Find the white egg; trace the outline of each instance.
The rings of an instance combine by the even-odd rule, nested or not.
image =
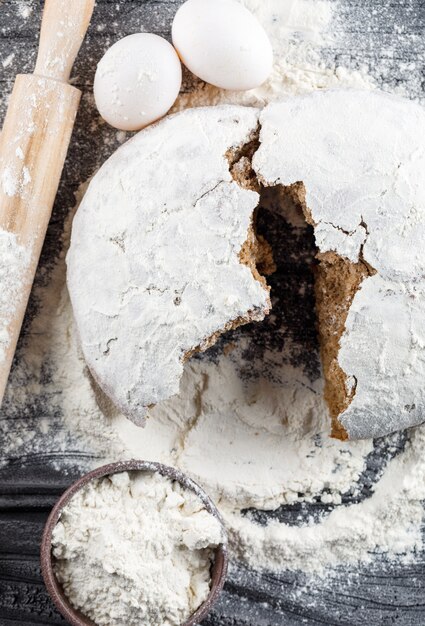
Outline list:
[[[207,82],[224,89],[239,90],[247,90],[261,85],[268,77],[271,71],[273,62],[273,50],[268,36],[258,21],[245,7],[235,0],[188,0],[178,10],[173,23],[172,30],[173,43],[183,63],[197,76]]]
[[[164,39],[154,34],[141,33],[128,36],[115,43],[105,54],[98,65],[94,83],[94,97],[101,116],[111,125],[120,130],[139,130],[166,114],[177,98],[181,86],[182,76],[181,63],[173,46]]]

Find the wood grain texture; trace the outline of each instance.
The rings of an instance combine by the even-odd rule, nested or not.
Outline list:
[[[29,260],[22,268],[20,293],[16,298],[6,330],[9,340],[6,346],[4,358],[0,361],[0,408],[3,397],[30,293],[59,184],[81,96],[80,90],[68,84],[70,72],[87,30],[94,6],[94,0],[75,0],[71,3],[61,0],[47,0],[44,8],[35,74],[18,76],[8,102],[8,109],[0,136],[0,170],[2,174],[2,183],[0,187],[0,228],[16,235],[18,244],[28,251]],[[6,172],[10,180],[7,187],[4,180]]]
[[[35,74],[55,79],[61,82],[68,82],[76,57],[79,51],[91,19],[94,7],[94,0],[74,0],[70,2],[66,0],[45,0],[44,5],[42,23],[39,42],[39,47],[35,70]]]
[[[415,563],[390,565],[378,557],[374,565],[357,570],[341,569],[334,580],[312,583],[299,573],[285,572],[279,576],[251,571],[237,563],[233,565],[225,591],[213,613],[205,622],[205,626],[391,626],[425,626],[425,557],[419,554]],[[29,446],[24,455],[5,458],[0,449],[0,493],[0,626],[64,625],[65,621],[53,609],[41,581],[38,556],[40,538],[44,522],[55,499],[78,474],[75,467],[85,453],[79,450],[68,450],[65,456],[59,448],[40,454]],[[93,119],[97,119],[91,92],[95,65],[106,48],[123,35],[144,30],[169,36],[170,23],[180,0],[99,0],[95,9],[94,20],[75,67],[73,85],[83,88],[83,99],[42,256],[41,267],[36,281],[41,285],[45,279],[44,270],[58,253],[63,222],[74,203],[74,193],[81,182],[87,179],[119,144],[115,131],[103,125],[92,126]],[[329,58],[354,69],[363,65],[380,81],[394,88],[398,86],[413,95],[425,86],[425,3],[421,0],[339,0],[334,30],[340,33],[338,45],[325,51]],[[15,73],[31,71],[35,61],[37,36],[42,4],[40,0],[28,0],[27,5],[33,9],[30,17],[24,21],[20,16],[18,0],[0,0],[0,88],[2,93],[9,92]],[[378,441],[361,481],[360,498],[369,498],[373,483],[379,479],[387,443]],[[331,508],[316,504],[282,507],[272,515],[288,523],[295,523],[296,518],[326,513]],[[43,396],[34,395],[25,412],[25,423],[29,433],[39,415],[47,415],[56,429],[55,415],[43,402]],[[296,315],[287,321],[294,333],[306,348],[314,341],[313,320],[301,328]],[[305,265],[291,267],[294,285],[287,284],[288,301],[292,306],[296,283],[303,278]],[[6,409],[1,415],[0,423],[14,433],[13,414]],[[26,324],[37,308],[36,301],[31,299]],[[404,440],[402,435],[396,441],[394,454],[403,448]],[[6,100],[0,96],[0,118],[4,113]],[[271,515],[258,512],[258,521],[263,522]],[[347,493],[343,502],[351,503],[354,497]],[[184,89],[190,89],[191,79],[187,75]],[[288,233],[286,245],[295,245]],[[61,469],[52,469],[52,461]],[[260,339],[268,342],[268,335]],[[308,241],[295,244],[309,245]]]
[[[20,292],[14,303],[14,309],[6,329],[10,339],[5,350],[5,356],[0,363],[0,408],[2,401],[33,281],[35,275],[71,136],[81,95],[79,90],[67,84],[33,75],[18,75],[10,99],[7,115],[0,136],[0,171],[10,173],[12,190],[0,185],[0,228],[17,236],[17,243],[28,251],[29,259],[22,269]]]

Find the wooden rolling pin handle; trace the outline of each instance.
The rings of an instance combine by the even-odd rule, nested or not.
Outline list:
[[[73,65],[80,48],[89,25],[94,6],[95,0],[45,0],[39,46],[39,50],[34,74],[50,78],[63,82],[68,82]]]

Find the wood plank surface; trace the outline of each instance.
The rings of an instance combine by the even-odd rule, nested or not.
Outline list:
[[[337,626],[425,626],[425,557],[419,554],[415,563],[390,565],[377,557],[375,565],[353,570],[343,567],[332,581],[311,583],[300,573],[288,572],[278,575],[252,571],[239,564],[234,564],[221,600],[204,624],[210,626]],[[48,513],[55,499],[78,474],[77,465],[84,452],[77,450],[51,450],[48,454],[30,450],[18,457],[2,454],[0,443],[0,626],[62,625],[66,623],[56,612],[48,598],[41,580],[38,555],[41,532]],[[74,193],[81,182],[87,180],[119,143],[116,131],[102,124],[92,129],[91,122],[96,116],[92,96],[92,87],[95,65],[106,48],[123,35],[143,30],[169,36],[171,20],[181,0],[98,0],[93,22],[73,74],[73,83],[84,90],[83,100],[44,249],[37,281],[42,285],[50,260],[58,254],[64,220],[74,203]],[[425,85],[425,3],[421,0],[341,0],[334,2],[337,19],[333,27],[341,32],[338,47],[331,47],[325,52],[329,59],[351,68],[366,66],[372,75],[392,88],[401,87],[407,94],[416,95]],[[0,0],[0,120],[5,115],[6,97],[16,73],[33,71],[42,0]],[[383,460],[387,457],[386,441],[377,442],[361,480],[360,499],[369,497],[371,485],[379,478]],[[324,513],[332,508],[317,504],[282,507],[273,515],[290,524],[300,516]],[[39,397],[35,397],[24,416],[28,431],[39,413],[46,408]],[[11,432],[17,429],[12,413],[7,408],[0,414],[0,424]],[[404,446],[404,436],[400,435],[393,440],[392,454],[398,453]],[[27,316],[27,326],[38,304],[32,299]],[[32,12],[26,20],[21,17],[22,6],[28,7]],[[269,514],[257,513],[259,521],[263,523]],[[303,327],[303,341],[313,341]],[[192,81],[188,78],[183,89],[189,89]],[[348,494],[344,501],[353,501]]]

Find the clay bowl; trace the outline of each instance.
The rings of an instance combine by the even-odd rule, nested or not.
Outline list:
[[[218,519],[224,528],[223,520],[213,502],[197,484],[177,469],[157,463],[133,460],[110,464],[100,467],[82,477],[70,486],[60,498],[52,510],[44,528],[41,545],[41,566],[43,578],[49,594],[57,608],[72,626],[96,626],[94,622],[72,606],[63,591],[54,574],[53,567],[54,559],[51,546],[53,530],[57,523],[64,508],[75,494],[80,489],[93,479],[125,471],[157,472],[163,476],[179,482],[183,487],[196,493],[203,503],[206,509]],[[205,601],[190,618],[186,620],[182,626],[194,626],[204,619],[216,601],[223,587],[227,572],[228,559],[226,541],[217,547],[211,573],[211,592]]]

